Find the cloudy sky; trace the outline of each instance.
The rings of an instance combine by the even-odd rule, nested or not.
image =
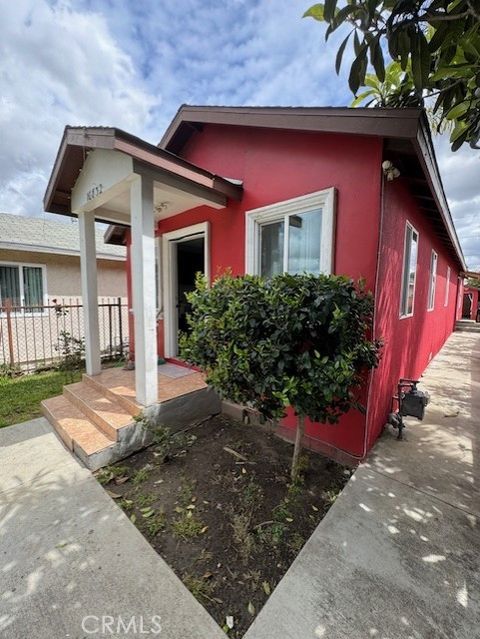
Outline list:
[[[156,144],[180,104],[263,105],[348,105],[351,100],[344,73],[337,77],[332,67],[341,33],[325,46],[322,25],[300,17],[310,2],[306,0],[0,0],[0,210],[34,216],[42,215],[42,198],[64,125],[115,125]],[[438,138],[436,144],[444,183],[469,268],[480,268],[480,153],[466,149],[453,155],[449,150],[448,141]]]

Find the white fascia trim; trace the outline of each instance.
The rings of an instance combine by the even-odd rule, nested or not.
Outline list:
[[[204,222],[170,231],[162,234],[161,237],[166,240],[176,240],[184,238],[186,239],[194,235],[202,233],[207,234],[209,230],[209,221]]]
[[[464,270],[467,270],[466,263],[451,214],[443,187],[438,165],[434,154],[432,145],[429,141],[423,126],[420,126],[417,135],[417,141],[419,152],[419,159],[423,167],[426,174],[431,181],[432,186],[441,217],[454,247],[458,258]],[[432,166],[432,171],[429,170]]]
[[[70,256],[80,256],[80,251],[72,249],[60,249],[56,247],[22,244],[6,242],[0,242],[0,250],[8,250],[26,252],[52,254]],[[126,261],[126,256],[108,254],[97,252],[97,259],[117,261]]]
[[[321,272],[330,275],[333,271],[335,232],[336,188],[330,188],[258,208],[246,212],[246,236],[245,259],[245,273],[250,274],[258,274],[259,268],[259,225],[279,219],[286,215],[294,213],[300,214],[322,208],[321,255]]]

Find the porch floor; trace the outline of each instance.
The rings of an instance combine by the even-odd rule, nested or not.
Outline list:
[[[100,374],[94,376],[84,375],[82,382],[64,386],[63,395],[42,401],[43,412],[67,447],[81,459],[92,470],[122,458],[142,447],[146,436],[139,432],[140,428],[135,419],[145,408],[135,400],[135,372],[116,368],[104,369]],[[159,414],[164,407],[178,407],[173,411],[167,412],[173,428],[177,428],[179,420],[183,423],[197,419],[196,409],[208,410],[208,388],[203,374],[178,365],[167,363],[159,367],[157,407]]]
[[[206,387],[203,374],[184,367],[169,363],[158,366],[158,402],[167,401],[200,389]],[[142,406],[136,402],[135,389],[135,371],[130,371],[119,368],[104,369],[99,375],[90,378],[115,394],[129,401],[141,411]]]

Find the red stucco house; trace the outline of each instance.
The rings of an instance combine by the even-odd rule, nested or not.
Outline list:
[[[185,320],[184,292],[192,288],[195,273],[202,270],[211,279],[226,268],[236,274],[255,273],[267,276],[281,271],[335,273],[364,279],[375,297],[375,336],[385,341],[380,366],[370,375],[365,392],[366,415],[351,410],[338,425],[307,424],[307,445],[348,462],[363,459],[383,429],[400,376],[418,378],[454,328],[460,292],[461,274],[467,269],[444,194],[425,113],[418,109],[398,109],[199,107],[182,106],[157,147],[116,129],[67,127],[45,198],[45,210],[79,217],[84,240],[84,285],[91,288],[94,275],[89,267],[89,224],[95,219],[110,223],[108,241],[126,244],[131,318],[131,343],[136,363],[135,378],[137,402],[147,406],[156,400],[156,354],[177,362],[177,335]],[[87,346],[87,372],[93,376],[100,373],[94,338]],[[291,436],[295,421],[290,414],[281,426],[282,435]],[[85,322],[94,333],[94,295]]]

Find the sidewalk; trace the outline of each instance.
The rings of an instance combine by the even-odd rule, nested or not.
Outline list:
[[[405,441],[399,443],[391,433],[385,433],[368,460],[358,470],[311,537],[246,634],[244,639],[474,639],[480,636],[480,434],[480,336],[456,332],[430,366],[422,382],[432,395],[425,422],[409,421]],[[155,614],[161,617],[161,639],[223,639],[225,635],[85,468],[65,450],[44,418],[0,430],[0,637],[7,639],[46,639],[150,636],[139,632],[141,618],[147,631]],[[135,618],[136,632],[95,632],[105,615],[126,623]],[[84,630],[81,621],[88,615]]]
[[[432,395],[424,423],[409,419],[405,441],[399,442],[388,432],[381,438],[367,462],[360,467],[297,558],[247,633],[244,639],[474,639],[480,635],[480,336],[470,333],[454,333],[429,367],[423,379],[423,385]]]
[[[226,636],[97,482],[88,470],[82,467],[62,445],[47,422],[42,418],[0,430],[0,636],[4,639],[42,639],[156,636],[139,630],[157,630],[160,624],[162,639],[220,639]],[[116,631],[119,617],[131,627],[129,632],[100,632],[104,616],[114,618],[112,629]],[[162,618],[153,620],[154,614]]]

